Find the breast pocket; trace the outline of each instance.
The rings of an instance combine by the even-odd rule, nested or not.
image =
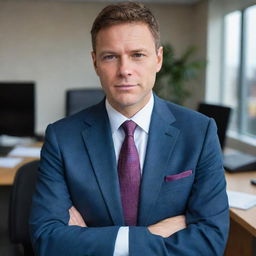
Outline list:
[[[188,188],[192,186],[194,179],[193,171],[191,170],[187,170],[189,171],[184,171],[177,174],[165,176],[161,191],[162,192],[172,190],[179,190],[183,189],[187,186]]]

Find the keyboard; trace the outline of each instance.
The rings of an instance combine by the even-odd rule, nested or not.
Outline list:
[[[224,154],[224,169],[230,172],[236,172],[251,171],[255,171],[256,169],[256,156],[237,151],[237,152],[229,154]]]

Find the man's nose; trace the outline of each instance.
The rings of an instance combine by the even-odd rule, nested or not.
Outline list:
[[[132,62],[129,58],[123,57],[124,58],[120,58],[119,67],[118,71],[120,76],[124,77],[129,76],[133,75],[132,74]]]

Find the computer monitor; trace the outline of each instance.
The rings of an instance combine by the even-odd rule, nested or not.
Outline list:
[[[224,149],[226,137],[226,134],[229,122],[231,112],[231,108],[227,106],[217,105],[204,103],[200,103],[198,109],[199,112],[204,114],[212,118],[216,121],[216,123],[218,130],[218,135],[220,143],[222,149]]]
[[[24,137],[26,136],[30,137],[35,135],[34,131],[35,123],[35,84],[32,82],[0,82],[0,135],[6,134],[7,135]]]
[[[100,88],[82,88],[78,89],[70,89],[66,91],[66,116],[69,116],[78,112],[95,104],[99,103],[103,99],[105,95],[103,90]]]

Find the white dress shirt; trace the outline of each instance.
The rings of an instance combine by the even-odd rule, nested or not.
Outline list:
[[[135,145],[136,145],[138,151],[140,162],[140,168],[142,173],[146,151],[147,145],[149,128],[151,119],[151,116],[154,104],[154,98],[152,93],[151,97],[148,103],[138,112],[134,116],[129,119],[116,110],[109,104],[108,100],[105,102],[111,128],[113,141],[114,145],[116,159],[118,160],[120,151],[123,141],[125,137],[125,133],[121,127],[122,123],[128,120],[134,121],[137,125],[134,134]],[[116,240],[114,252],[113,256],[129,256],[129,227],[121,227],[118,232]]]

